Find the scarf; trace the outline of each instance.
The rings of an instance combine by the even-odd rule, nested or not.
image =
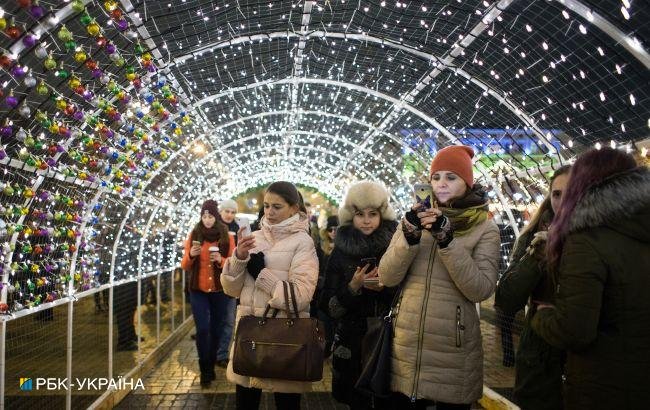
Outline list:
[[[200,220],[192,231],[190,240],[192,241],[209,242],[219,242],[219,253],[226,258],[230,250],[230,246],[229,237],[227,233],[227,229],[225,225],[217,226],[220,222],[216,221],[212,228],[206,228]],[[188,288],[191,290],[198,290],[198,278],[199,262],[200,258],[196,257],[193,261],[189,276],[189,284]],[[216,274],[220,274],[222,270],[214,265],[213,267]]]
[[[450,221],[454,236],[462,236],[471,231],[474,227],[488,219],[488,213],[487,196],[483,187],[479,184],[475,184],[464,197],[458,199],[450,202],[449,206],[440,208],[442,212]]]

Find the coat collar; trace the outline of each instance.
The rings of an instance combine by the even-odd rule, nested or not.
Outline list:
[[[584,196],[577,203],[570,220],[569,232],[574,232],[588,228],[606,225],[619,220],[628,219],[650,205],[650,171],[646,168],[640,167],[630,171],[614,175],[588,189]]]
[[[335,239],[335,248],[348,255],[363,257],[383,254],[387,248],[397,227],[397,222],[393,221],[383,220],[380,225],[371,235],[366,236],[352,225],[344,225],[338,227]]]
[[[293,216],[277,224],[272,225],[267,222],[265,217],[262,218],[261,225],[261,231],[265,238],[272,244],[296,233],[301,231],[307,233],[309,229],[309,220],[305,213],[299,212]]]

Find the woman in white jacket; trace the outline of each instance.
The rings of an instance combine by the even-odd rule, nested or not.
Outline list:
[[[288,182],[280,181],[272,184],[267,188],[264,198],[264,216],[261,221],[261,229],[246,237],[242,237],[242,229],[238,232],[239,240],[234,256],[227,260],[221,276],[221,282],[224,290],[228,295],[239,298],[240,303],[237,309],[237,323],[243,315],[262,316],[267,305],[280,310],[277,317],[286,317],[283,281],[293,282],[296,293],[296,300],[300,317],[309,317],[309,306],[318,280],[318,262],[313,241],[308,232],[309,222],[301,196],[295,186]],[[227,379],[236,384],[236,409],[258,409],[262,390],[272,391],[275,396],[276,407],[280,409],[300,409],[300,393],[311,390],[311,382],[305,382],[249,377],[234,373],[231,360],[227,369]]]

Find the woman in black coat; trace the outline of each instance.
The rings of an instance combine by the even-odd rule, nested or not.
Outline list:
[[[351,409],[373,408],[372,400],[355,391],[354,386],[362,370],[362,341],[367,329],[367,318],[382,317],[387,314],[395,291],[395,288],[384,288],[378,280],[377,273],[378,262],[388,246],[397,226],[394,212],[388,203],[389,196],[384,187],[374,182],[364,181],[352,186],[349,190],[342,208],[339,213],[340,224],[335,238],[334,247],[329,259],[325,273],[325,283],[319,301],[320,308],[337,322],[333,346],[333,357],[332,394],[337,401],[350,405]],[[376,402],[374,408],[381,408]]]

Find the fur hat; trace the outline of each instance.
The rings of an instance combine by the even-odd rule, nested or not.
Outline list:
[[[463,145],[452,145],[444,148],[438,151],[431,164],[429,177],[438,171],[450,171],[458,175],[469,187],[473,187],[473,180],[472,159],[474,156],[474,152],[471,147]]]
[[[221,206],[220,207],[222,210],[227,209],[231,209],[235,211],[236,212],[238,212],[238,206],[237,202],[231,199],[226,199],[221,202]]]
[[[206,212],[218,219],[220,218],[219,214],[219,210],[217,201],[210,199],[205,201],[202,205],[201,210],[201,215],[203,215],[205,211]]]
[[[343,206],[339,211],[339,220],[341,225],[347,225],[351,224],[354,215],[357,210],[362,210],[368,208],[378,209],[383,220],[395,220],[396,216],[395,212],[389,203],[389,193],[383,185],[372,181],[362,181],[353,185],[349,188],[344,201]]]

